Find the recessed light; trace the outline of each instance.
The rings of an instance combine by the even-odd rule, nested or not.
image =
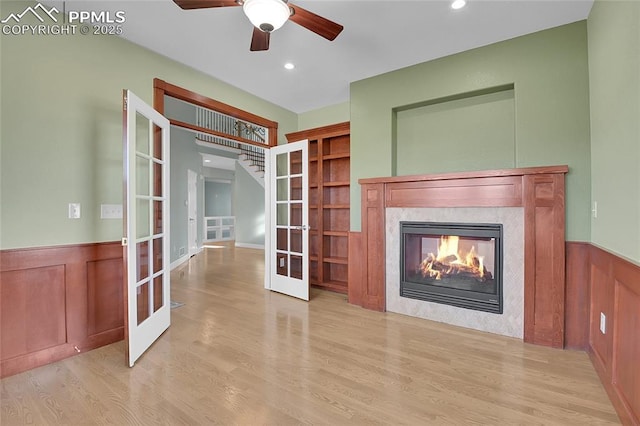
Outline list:
[[[288,70],[293,70],[295,67],[296,66],[292,63],[289,62],[284,64],[284,68]]]
[[[463,8],[466,4],[466,0],[454,0],[451,5],[451,8],[457,10]]]
[[[207,159],[205,159],[204,162],[207,163],[211,162],[211,160]]]

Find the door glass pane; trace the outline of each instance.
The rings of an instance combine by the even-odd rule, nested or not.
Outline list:
[[[162,164],[153,161],[153,196],[162,197]]]
[[[284,176],[288,175],[288,157],[287,153],[281,153],[283,154],[278,154],[276,157],[276,176]]]
[[[150,195],[149,180],[149,160],[145,158],[140,157],[136,157],[136,194],[145,196]]]
[[[301,256],[291,255],[290,258],[290,277],[298,279],[302,279],[302,264],[303,264]]]
[[[153,301],[153,305],[154,307],[153,312],[157,311],[164,305],[163,296],[163,275],[154,278],[153,283],[154,292]]]
[[[290,153],[290,174],[292,175],[297,174],[301,174],[302,172],[302,151],[294,151]]]
[[[135,122],[136,130],[136,151],[146,154],[150,154],[149,149],[149,137],[150,139],[149,130],[149,126],[150,122],[145,116],[138,112],[136,112],[136,124]]]
[[[136,254],[138,271],[137,272],[137,281],[141,281],[149,276],[149,245],[148,241],[144,241],[136,244]]]
[[[300,203],[291,203],[290,227],[291,226],[301,226],[302,224],[302,204]]]
[[[157,238],[153,240],[153,273],[157,273],[162,269],[163,265],[163,254],[162,250],[163,244],[163,238]]]
[[[161,160],[163,159],[162,154],[162,130],[158,125],[154,124],[153,123],[154,135],[154,146],[153,157],[157,159]]]
[[[145,282],[145,283],[138,287],[136,296],[137,310],[137,324],[140,324],[149,317],[149,282]]]
[[[277,250],[288,251],[287,229],[285,228],[278,228],[277,231]]]
[[[293,229],[291,230],[290,231],[290,237],[291,251],[294,252],[298,253],[302,253],[302,231]]]
[[[276,271],[278,275],[288,276],[287,257],[288,257],[286,253],[278,253],[280,252],[276,253]]]
[[[137,202],[136,212],[136,216],[137,220],[136,227],[137,238],[141,238],[150,236],[150,225],[149,221],[150,207],[150,200],[138,199]]]
[[[277,207],[277,225],[280,226],[284,226],[288,225],[288,204],[282,203],[284,204],[278,204]]]
[[[154,201],[153,204],[154,211],[153,212],[153,231],[154,235],[162,233],[163,218],[162,213],[162,205],[163,205],[161,201]]]
[[[288,200],[289,195],[288,192],[288,180],[287,178],[283,178],[281,179],[277,179],[276,183],[277,187],[277,201],[284,201]]]
[[[302,178],[300,177],[295,177],[290,179],[291,193],[290,199],[293,200],[302,200]]]

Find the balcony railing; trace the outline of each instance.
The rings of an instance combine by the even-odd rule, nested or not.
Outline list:
[[[264,149],[268,147],[268,128],[242,121],[227,115],[201,107],[196,107],[196,126],[208,129],[218,134],[224,134],[233,135],[237,138],[223,137],[201,132],[196,132],[196,136],[200,141],[235,149],[240,151],[252,165],[256,166],[260,171],[264,171]],[[249,143],[239,141],[240,138],[253,142]],[[263,144],[265,148],[258,146]]]

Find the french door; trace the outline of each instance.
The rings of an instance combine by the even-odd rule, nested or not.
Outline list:
[[[130,91],[123,92],[124,142],[124,169],[125,173],[124,198],[124,221],[125,293],[127,311],[125,329],[128,365],[132,367],[136,361],[170,325],[169,210],[169,121]]]
[[[268,275],[266,288],[305,300],[309,301],[309,251],[308,202],[308,140],[303,141],[276,146],[268,150],[270,159],[268,163],[269,195],[268,207],[269,211],[269,220],[268,227],[269,233],[267,254],[266,258]]]
[[[198,177],[197,173],[189,169],[187,172],[187,199],[188,221],[187,227],[188,247],[188,256],[191,257],[198,253],[197,232],[197,181]]]

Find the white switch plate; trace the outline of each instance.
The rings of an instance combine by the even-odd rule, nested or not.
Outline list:
[[[81,216],[81,207],[80,203],[69,203],[68,206],[68,217],[71,219],[79,219]]]
[[[101,219],[121,219],[123,216],[123,209],[121,204],[101,204]]]
[[[605,314],[601,312],[600,319],[600,330],[602,334],[606,334],[606,318]]]

